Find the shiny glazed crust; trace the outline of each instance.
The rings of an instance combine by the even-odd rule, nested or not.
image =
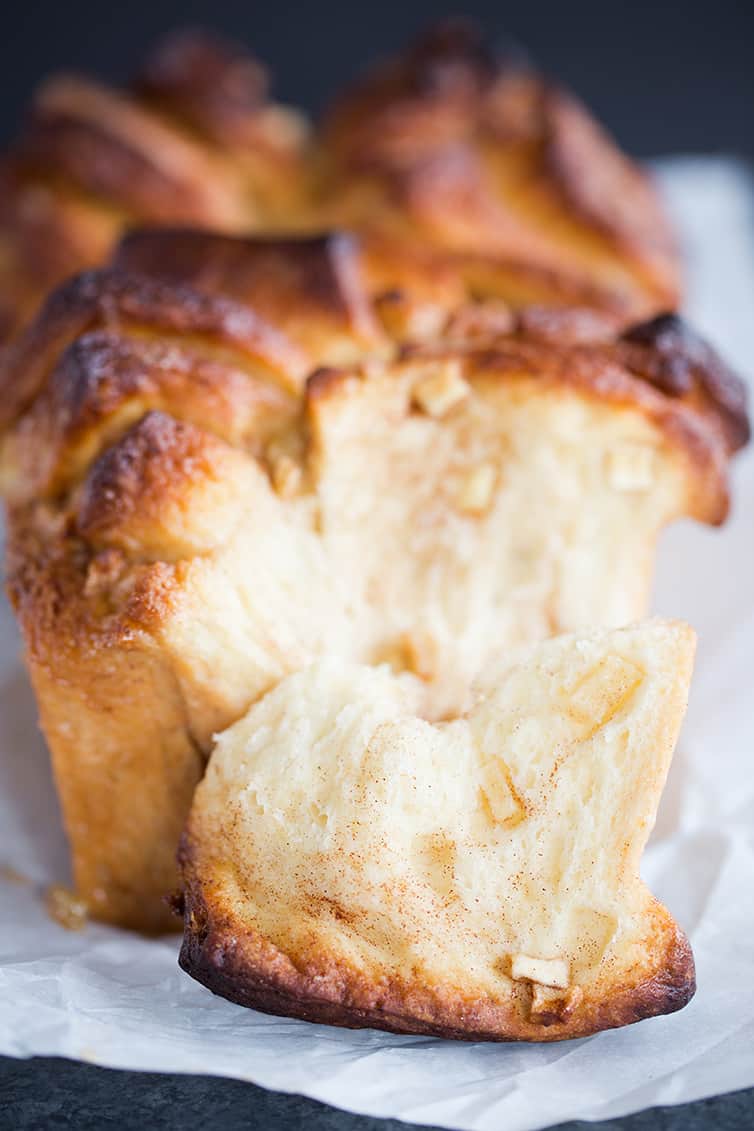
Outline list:
[[[476,292],[496,294],[518,305],[536,301],[597,306],[633,320],[678,305],[679,264],[671,233],[657,194],[646,175],[623,154],[576,99],[515,60],[491,56],[472,27],[451,23],[436,28],[396,59],[379,67],[340,99],[323,130],[323,192],[339,222],[378,233],[385,239],[411,240],[434,248],[456,264]]]
[[[484,492],[498,490],[485,469],[458,504],[469,517],[453,518],[459,468],[445,468],[446,449],[469,464],[501,459],[512,441],[529,451],[548,449],[574,412],[574,435],[560,455],[564,473],[590,452],[595,484],[621,534],[591,555],[618,554],[598,586],[575,579],[572,596],[531,606],[532,620],[504,630],[521,640],[571,627],[583,594],[595,619],[624,620],[643,614],[656,529],[681,513],[720,523],[727,512],[727,460],[747,429],[741,386],[712,353],[671,319],[625,334],[589,311],[511,311],[498,302],[434,308],[434,339],[404,344],[389,333],[394,313],[370,298],[357,243],[341,236],[290,243],[178,233],[141,234],[126,241],[113,268],[82,276],[60,289],[3,360],[0,381],[6,429],[2,453],[2,482],[9,505],[9,591],[19,616],[43,725],[54,759],[80,888],[96,916],[153,931],[171,924],[160,898],[175,884],[173,850],[213,734],[238,718],[255,695],[324,647],[340,625],[333,580],[359,548],[321,549],[317,521],[337,536],[350,499],[375,509],[392,500],[408,510],[385,537],[395,541],[424,528],[417,488],[443,499],[440,524],[462,521],[456,545],[469,538],[469,561],[485,562]],[[258,578],[293,564],[289,587],[307,583],[316,624],[288,625],[289,605],[251,610],[267,622],[247,624]],[[648,448],[652,485],[605,454],[618,487],[607,485],[596,447],[625,446],[630,462]],[[356,650],[381,657],[400,626],[379,613]],[[398,641],[410,667],[433,672],[431,641]],[[244,664],[255,632],[261,648],[254,674]],[[423,475],[402,464],[409,440]],[[353,525],[371,551],[375,530]],[[548,511],[536,528],[546,535],[556,518]],[[536,444],[520,441],[526,430],[543,429]],[[550,546],[542,556],[560,570],[558,553]],[[553,486],[542,469],[543,497]]]
[[[726,458],[749,440],[745,386],[712,349],[676,315],[664,315],[621,332],[620,321],[586,308],[559,309],[531,305],[517,312],[498,301],[466,302],[452,286],[435,288],[418,297],[372,293],[370,263],[355,237],[341,233],[297,239],[223,237],[177,229],[133,233],[116,250],[112,267],[74,279],[54,294],[27,333],[0,360],[0,429],[10,430],[5,451],[24,449],[33,433],[37,461],[43,426],[46,448],[53,451],[77,420],[90,415],[106,387],[110,414],[113,384],[106,371],[121,372],[128,354],[146,386],[166,369],[160,362],[160,339],[168,337],[171,350],[189,342],[214,363],[213,376],[223,388],[222,371],[238,361],[246,371],[251,365],[283,394],[300,394],[307,375],[320,367],[354,366],[369,358],[433,359],[458,353],[491,372],[513,372],[530,365],[539,375],[589,388],[594,395],[618,402],[634,402],[685,447],[703,473],[695,487],[708,499],[725,499]],[[709,521],[723,521],[726,504],[719,502],[709,510],[695,506],[694,514]],[[412,314],[426,318],[432,336],[412,340]],[[25,471],[23,490],[28,495],[38,491],[37,477]],[[14,458],[6,458],[6,483],[12,479]],[[175,397],[169,411],[184,415]]]
[[[4,160],[0,177],[0,341],[13,337],[33,313],[46,293],[70,274],[104,263],[122,231],[137,224],[183,223],[220,230],[250,230],[276,225],[279,212],[289,227],[295,227],[307,186],[304,159],[307,130],[302,116],[269,100],[264,69],[247,51],[204,33],[185,31],[172,36],[152,52],[132,89],[120,91],[78,76],[58,75],[48,80],[36,91],[20,138]]]
[[[367,236],[366,254],[383,289],[435,290],[439,274],[449,288],[499,297],[516,307],[534,303],[596,306],[628,323],[678,305],[680,272],[669,227],[648,177],[627,159],[573,97],[528,69],[489,57],[469,28],[441,25],[398,58],[346,93],[313,139],[301,115],[270,100],[266,71],[244,48],[198,31],[177,32],[153,50],[127,91],[68,74],[51,77],[35,94],[22,133],[0,168],[0,342],[14,338],[46,293],[71,273],[103,264],[121,233],[140,224],[189,225],[221,231],[317,232],[330,227],[355,227]]]

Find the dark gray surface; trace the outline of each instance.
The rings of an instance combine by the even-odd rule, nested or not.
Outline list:
[[[380,1120],[341,1112],[303,1097],[272,1093],[248,1083],[197,1076],[162,1075],[108,1070],[60,1059],[14,1060],[0,1057],[0,1131],[40,1131],[57,1128],[74,1131],[116,1128],[120,1131],[173,1131],[178,1129],[214,1127],[219,1131],[278,1131],[303,1128],[307,1131],[404,1131],[410,1125],[393,1120]],[[652,1109],[616,1120],[596,1123],[574,1122],[560,1124],[557,1131],[710,1131],[743,1131],[754,1127],[754,1088],[686,1105]]]

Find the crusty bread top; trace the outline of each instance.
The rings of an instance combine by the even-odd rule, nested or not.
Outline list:
[[[245,161],[257,161],[260,157],[284,163],[295,156],[305,136],[305,122],[299,114],[271,101],[269,75],[265,66],[238,43],[200,29],[184,29],[170,35],[150,53],[132,85],[141,98],[183,121],[221,147],[227,147]]]
[[[243,239],[177,231],[137,234],[125,240],[111,269],[78,277],[53,295],[33,324],[0,360],[1,422],[7,430],[3,460],[4,489],[17,501],[60,491],[79,471],[96,453],[148,409],[168,410],[257,453],[276,431],[295,427],[301,392],[308,403],[336,380],[368,379],[378,362],[397,361],[399,369],[459,365],[468,379],[528,376],[578,389],[584,395],[638,408],[682,452],[691,468],[688,492],[691,512],[708,521],[721,521],[726,509],[725,471],[728,457],[748,436],[744,387],[711,350],[671,315],[619,334],[610,318],[590,312],[527,308],[516,314],[499,302],[447,304],[444,297],[422,298],[421,310],[433,312],[431,338],[413,342],[402,337],[412,322],[393,324],[390,300],[372,293],[356,240],[344,234],[293,240]],[[305,387],[306,376],[322,365],[340,367],[340,372],[317,373]]]
[[[11,337],[28,318],[46,292],[69,274],[103,263],[121,231],[134,223],[187,223],[219,230],[242,230],[267,225],[283,210],[288,225],[295,227],[299,201],[306,191],[304,160],[307,130],[302,116],[268,100],[263,68],[247,51],[204,33],[186,31],[167,39],[147,60],[142,74],[132,90],[118,90],[79,76],[63,74],[47,79],[35,94],[20,137],[4,161],[0,178],[0,340]]]
[[[335,214],[342,222],[380,231],[385,238],[416,239],[463,258],[477,288],[501,288],[507,298],[529,290],[556,301],[585,302],[636,318],[677,305],[680,285],[677,252],[658,197],[647,177],[618,148],[575,98],[515,59],[495,58],[470,26],[454,22],[438,26],[400,57],[381,66],[341,97],[325,124],[323,147],[326,197],[329,176]]]
[[[222,237],[177,235],[155,235],[168,279],[130,273],[122,268],[83,277],[61,290],[7,358],[2,402],[20,412],[1,446],[3,482],[11,513],[9,583],[33,662],[43,666],[65,646],[74,656],[121,645],[139,632],[173,656],[188,704],[191,733],[201,746],[281,677],[322,653],[393,665],[423,678],[433,718],[462,707],[471,682],[495,649],[594,623],[619,625],[644,614],[656,537],[664,525],[683,514],[720,523],[727,510],[727,465],[732,445],[729,394],[721,406],[705,349],[687,349],[674,321],[646,328],[629,340],[591,312],[510,311],[483,303],[450,312],[435,339],[402,345],[391,338],[363,285],[357,302],[358,249],[351,240],[306,241],[299,261],[290,245]],[[669,390],[653,344],[659,336],[682,379]],[[255,256],[265,263],[263,302],[274,326],[251,306],[258,277]],[[308,370],[348,344],[360,361]],[[151,237],[142,235],[131,246],[146,267]]]
[[[694,634],[682,624],[656,621],[609,633],[555,638],[484,674],[478,700],[465,716],[434,726],[417,717],[418,696],[410,678],[326,660],[284,680],[218,740],[204,779],[197,790],[181,852],[186,891],[183,966],[212,989],[245,1005],[313,1020],[469,1038],[561,1040],[681,1008],[694,991],[693,961],[683,934],[638,878],[640,857],[652,825],[685,707],[694,650]]]
[[[53,76],[36,92],[21,135],[1,165],[0,181],[0,342],[15,336],[50,288],[71,273],[102,264],[120,233],[136,224],[188,224],[224,231],[313,231],[335,226],[355,226],[369,237],[367,251],[376,273],[395,287],[421,266],[427,287],[443,275],[447,286],[470,286],[476,294],[491,293],[519,306],[536,301],[602,308],[629,322],[678,305],[679,271],[669,227],[648,179],[615,146],[577,101],[530,70],[489,57],[467,27],[441,25],[401,57],[348,92],[314,138],[301,115],[270,100],[265,69],[243,48],[197,30],[175,33],[150,54],[131,87],[123,91],[72,74]]]
[[[333,364],[350,362],[386,344],[365,279],[363,257],[358,240],[344,231],[289,238],[259,236],[250,238],[212,236],[187,230],[141,231],[126,235],[113,257],[114,268],[186,284],[247,304],[271,324],[282,329],[308,352],[308,357],[316,363],[326,358]]]
[[[59,75],[45,82],[36,94],[26,126],[13,156],[32,174],[61,179],[71,187],[124,210],[128,217],[161,222],[192,222],[224,228],[250,222],[254,209],[254,182],[241,177],[251,159],[261,167],[263,158],[293,178],[302,174],[297,166],[304,137],[304,119],[269,102],[261,64],[245,50],[204,33],[185,31],[169,38],[150,55],[132,91],[117,91],[77,76]]]

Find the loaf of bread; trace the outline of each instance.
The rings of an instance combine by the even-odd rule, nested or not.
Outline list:
[[[327,658],[283,680],[231,728],[220,735],[193,804],[180,855],[185,883],[182,967],[218,994],[259,1010],[330,1023],[467,1039],[553,1040],[580,1036],[680,1009],[694,993],[694,965],[688,942],[667,911],[653,898],[639,877],[639,860],[652,825],[686,702],[693,656],[693,633],[682,624],[657,621],[611,632],[559,637],[529,649],[525,659],[487,666],[468,712],[436,725],[424,720],[422,688],[411,678]]]
[[[748,434],[742,386],[708,347],[670,315],[617,334],[590,313],[468,304],[438,315],[434,338],[406,344],[395,339],[370,288],[355,239],[341,236],[279,241],[178,233],[140,234],[126,241],[113,266],[64,285],[6,356],[0,377],[3,417],[2,479],[9,510],[9,583],[61,795],[79,890],[97,918],[152,931],[170,926],[162,896],[176,885],[174,849],[215,735],[289,675],[321,659],[389,665],[419,681],[422,718],[438,721],[467,711],[472,687],[501,653],[562,631],[631,622],[645,613],[656,538],[664,525],[683,515],[718,524],[727,513],[727,460]]]
[[[104,264],[122,232],[140,224],[181,224],[222,231],[315,232],[334,226],[355,228],[362,234],[372,286],[400,317],[406,285],[426,287],[428,278],[447,294],[500,297],[514,307],[540,302],[598,308],[625,323],[676,307],[680,292],[679,267],[670,228],[651,182],[614,144],[574,98],[532,70],[488,54],[468,29],[442,26],[344,96],[312,137],[302,115],[269,100],[264,68],[242,48],[193,31],[175,35],[154,52],[126,92],[68,74],[47,80],[35,95],[24,130],[0,169],[0,342],[14,338],[52,286],[79,270]],[[412,307],[414,331],[428,319]]]

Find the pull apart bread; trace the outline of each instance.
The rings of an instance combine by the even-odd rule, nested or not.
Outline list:
[[[742,386],[710,349],[672,316],[617,334],[578,312],[526,310],[502,320],[481,304],[450,313],[431,342],[405,345],[392,338],[361,274],[358,246],[349,236],[277,241],[149,232],[128,239],[113,268],[76,278],[51,297],[35,323],[9,351],[0,373],[3,437],[0,466],[9,513],[9,582],[63,804],[79,891],[98,918],[153,931],[171,925],[161,897],[176,884],[174,849],[215,735],[289,675],[325,657],[353,665],[385,664],[414,678],[421,717],[431,722],[459,716],[473,704],[470,689],[502,653],[563,631],[627,623],[645,614],[656,535],[679,515],[719,524],[727,511],[727,460],[748,434]],[[151,274],[147,266],[157,254],[164,268]]]
[[[320,192],[337,223],[369,233],[378,260],[389,244],[413,245],[445,265],[452,262],[476,294],[497,295],[516,305],[537,302],[598,307],[630,320],[677,307],[680,293],[678,256],[656,191],[646,174],[630,161],[571,94],[556,86],[516,58],[495,58],[472,27],[451,22],[430,32],[403,55],[377,68],[338,101],[323,125],[320,152]]]
[[[524,660],[496,672],[484,670],[480,692],[466,714],[435,725],[424,718],[422,689],[414,678],[327,658],[285,679],[218,739],[204,779],[198,787],[180,852],[184,877],[185,933],[180,965],[215,992],[254,1009],[336,1024],[467,1039],[552,1040],[580,1036],[682,1008],[695,992],[693,957],[683,933],[638,877],[640,857],[652,825],[686,702],[694,645],[693,632],[680,623],[651,621],[632,628],[556,638],[532,647]]]
[[[45,82],[34,96],[23,133],[0,167],[0,340],[11,338],[30,317],[52,287],[74,273],[106,262],[122,230],[137,223],[185,223],[211,229],[240,231],[277,225],[294,227],[306,186],[305,159],[307,128],[303,116],[268,99],[266,70],[245,50],[202,33],[184,32],[173,36],[155,50],[129,90],[117,90],[75,75],[58,75]]]
[[[76,76],[54,76],[36,92],[24,131],[0,169],[0,342],[14,337],[52,287],[77,271],[105,263],[122,231],[140,224],[179,224],[244,234],[250,231],[299,232],[351,226],[363,231],[371,282],[400,318],[406,283],[433,279],[460,295],[494,295],[517,307],[535,302],[600,308],[624,324],[677,306],[680,273],[670,230],[648,178],[614,146],[578,102],[531,70],[488,57],[467,30],[441,28],[346,97],[313,139],[301,115],[269,100],[264,69],[244,49],[192,31],[174,36],[152,54],[130,89],[122,92]],[[414,327],[427,324],[414,310]]]

